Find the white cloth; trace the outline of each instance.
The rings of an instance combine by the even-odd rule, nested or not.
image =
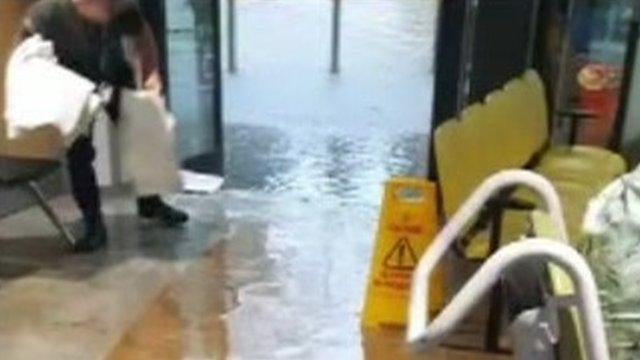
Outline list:
[[[97,94],[95,84],[70,70],[63,67],[57,63],[52,42],[43,40],[38,34],[21,43],[14,51],[8,63],[6,85],[6,107],[5,114],[9,139],[24,136],[30,131],[40,127],[53,126],[59,130],[67,146],[72,145],[79,136],[90,131],[93,121],[108,118],[104,110],[104,102],[102,94]],[[121,118],[118,123],[117,135],[121,154],[121,173],[126,181],[132,182],[136,192],[140,196],[175,192],[181,188],[181,179],[174,147],[175,120],[156,96],[148,92],[123,90],[121,96]]]
[[[174,146],[175,132],[175,121],[172,115],[168,113],[158,97],[148,92],[123,90],[121,96],[121,118],[118,123],[118,138],[121,155],[121,171],[125,181],[131,181],[137,195],[142,196],[175,192],[181,189],[182,183]]]
[[[58,64],[54,52],[53,43],[42,39],[39,35],[35,35],[22,42],[13,52],[8,63],[6,75],[6,104],[4,117],[6,118],[8,137],[12,139],[22,136],[30,131],[41,127],[52,126],[59,130],[66,144],[70,145],[79,135],[88,131],[94,118],[100,113],[104,116],[103,100],[94,92],[96,85],[87,79]]]

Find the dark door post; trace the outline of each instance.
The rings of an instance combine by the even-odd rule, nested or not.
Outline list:
[[[433,146],[433,134],[439,125],[456,114],[458,110],[459,90],[459,79],[462,56],[462,42],[463,42],[466,7],[468,0],[449,0],[441,2],[438,17],[438,23],[436,43],[434,95],[430,142],[429,179],[433,181],[437,180],[437,167],[435,159],[435,152]]]
[[[164,88],[168,97],[169,83],[168,73],[167,40],[166,14],[165,1],[163,0],[139,0],[139,5],[144,16],[151,28],[156,40],[159,52],[160,62],[160,69],[163,81]]]

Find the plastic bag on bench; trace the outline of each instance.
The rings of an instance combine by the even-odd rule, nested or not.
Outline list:
[[[607,326],[610,347],[614,359],[640,358],[640,167],[633,172],[625,175],[610,185],[596,198],[590,203],[583,226],[586,237],[584,252],[591,266],[600,290],[603,312]]]

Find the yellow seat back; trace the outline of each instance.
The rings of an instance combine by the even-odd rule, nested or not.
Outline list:
[[[445,215],[449,217],[455,213],[459,207],[486,178],[499,171],[524,167],[548,144],[548,131],[546,111],[542,111],[542,106],[545,102],[543,90],[538,93],[535,78],[528,80],[529,74],[526,78],[518,78],[511,81],[502,89],[497,90],[488,95],[484,103],[471,105],[456,119],[451,119],[439,127],[435,134],[435,150]],[[543,99],[532,99],[539,94]]]
[[[545,103],[544,92],[536,92],[533,86],[523,78],[517,78],[506,84],[503,91],[503,95],[511,105],[511,117],[510,121],[512,132],[509,134],[515,136],[518,141],[520,154],[526,162],[530,161],[533,156],[545,148],[548,142],[549,134],[547,122],[546,111],[540,110],[540,104]]]
[[[549,108],[547,101],[547,94],[545,90],[545,85],[542,79],[537,72],[533,70],[529,70],[523,75],[522,79],[525,84],[525,88],[528,94],[527,98],[529,107],[538,120],[535,127],[536,135],[537,136],[545,141],[545,146],[549,146],[550,130]]]
[[[478,184],[478,179],[482,179],[486,174],[488,168],[483,137],[484,133],[477,126],[483,124],[477,120],[480,116],[476,113],[484,108],[480,105],[470,106],[462,115],[464,120],[451,119],[437,129],[435,136],[435,145],[440,183],[445,213],[448,217],[453,214],[469,195],[468,189],[474,189]]]
[[[529,70],[523,75],[522,79],[526,83],[528,91],[530,92],[529,102],[532,111],[535,111],[536,115],[541,119],[545,119],[539,124],[544,127],[544,134],[550,134],[549,123],[549,109],[546,96],[545,85],[542,79],[535,70]]]

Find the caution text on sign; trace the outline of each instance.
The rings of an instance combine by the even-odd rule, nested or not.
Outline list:
[[[369,282],[363,318],[364,327],[375,327],[383,325],[401,326],[406,324],[407,308],[412,276],[420,258],[427,249],[438,229],[435,186],[429,182],[419,179],[394,179],[387,183]],[[443,294],[441,274],[438,273],[432,284],[431,299],[432,311],[436,311],[442,306]]]

